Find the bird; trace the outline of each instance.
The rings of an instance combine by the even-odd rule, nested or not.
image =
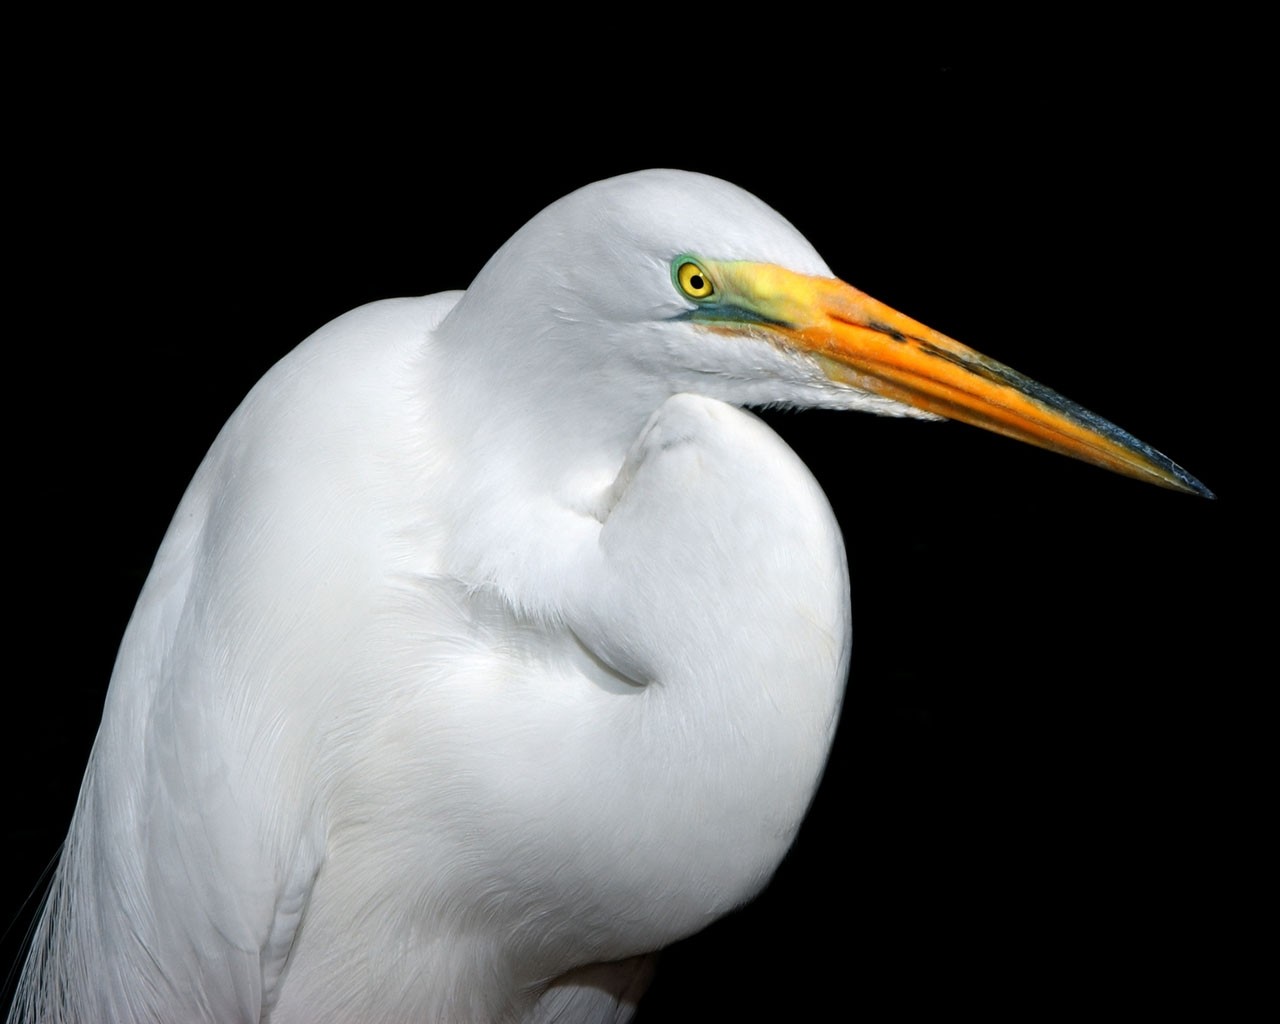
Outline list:
[[[1213,497],[1190,473],[1105,419],[841,282],[798,230],[762,201],[732,184],[692,172],[650,169],[586,185],[538,213],[497,251],[466,290],[370,303],[327,323],[268,371],[226,423],[179,504],[123,637],[73,821],[37,927],[9,1021],[438,1022],[628,1021],[654,972],[654,954],[760,894],[795,838],[828,758],[852,656],[849,565],[839,527],[816,480],[752,408],[781,405],[965,422],[1175,491]]]

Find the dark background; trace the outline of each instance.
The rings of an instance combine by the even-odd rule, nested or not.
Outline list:
[[[1176,458],[1221,496],[1216,502],[1173,494],[964,427],[815,412],[766,414],[825,486],[844,527],[854,576],[855,657],[836,749],[806,827],[770,889],[752,905],[668,952],[639,1021],[814,1019],[874,1006],[902,1015],[962,1009],[1019,1016],[1052,1008],[1226,1008],[1261,961],[1240,930],[1256,912],[1256,800],[1269,665],[1246,660],[1270,596],[1271,544],[1263,542],[1257,413],[1272,325],[1248,312],[1257,281],[1237,254],[1240,238],[1266,230],[1253,198],[1249,84],[1225,61],[1210,65],[1162,49],[1090,42],[1044,59],[977,58],[959,47],[900,62],[772,65],[745,51],[694,74],[630,64],[528,69],[495,100],[471,76],[518,72],[483,54],[454,76],[407,71],[363,37],[359,73],[338,54],[279,75],[270,52],[96,63],[65,99],[29,116],[30,143],[19,147],[10,379],[11,708],[5,730],[8,780],[5,962],[13,961],[34,905],[25,902],[64,835],[123,628],[174,506],[221,424],[268,366],[331,317],[372,299],[464,287],[504,238],[550,201],[593,179],[652,165],[716,173],[756,193],[803,230],[841,278],[1066,394]]]

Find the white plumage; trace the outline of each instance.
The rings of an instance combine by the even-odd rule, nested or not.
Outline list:
[[[369,304],[326,325],[264,376],[222,431],[180,505],[128,626],[62,864],[36,937],[13,1020],[250,1022],[626,1020],[648,976],[648,955],[756,895],[787,850],[810,800],[831,742],[850,652],[848,579],[839,531],[818,485],[784,443],[741,406],[774,403],[967,418],[1186,491],[1202,485],[1119,430],[892,312],[846,290],[824,308],[843,346],[849,331],[976,381],[978,414],[904,370],[827,343],[788,303],[826,296],[827,265],[788,223],[753,197],[715,179],[663,170],[591,185],[545,210],[498,252],[467,291]],[[991,413],[990,389],[1030,397],[1013,426]]]

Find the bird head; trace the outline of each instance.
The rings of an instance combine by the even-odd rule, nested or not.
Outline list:
[[[721,180],[688,172],[654,169],[588,185],[550,206],[522,228],[489,262],[450,318],[469,322],[468,337],[522,339],[489,356],[518,378],[554,374],[572,381],[579,394],[596,394],[602,403],[646,415],[671,393],[690,392],[740,405],[774,404],[864,410],[888,415],[955,419],[1172,489],[1212,496],[1208,489],[1175,463],[1120,428],[1029,378],[871,298],[833,275],[813,247],[788,221],[751,194]],[[478,331],[474,319],[489,319]]]

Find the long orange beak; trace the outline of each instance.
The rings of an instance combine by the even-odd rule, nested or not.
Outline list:
[[[708,294],[694,298],[701,303],[691,318],[717,330],[732,330],[739,325],[779,335],[783,342],[812,356],[831,380],[929,412],[961,421],[1171,489],[1212,497],[1212,492],[1178,465],[1120,428],[1023,375],[894,310],[838,279],[803,276],[771,264],[711,261],[689,256],[704,273]]]

